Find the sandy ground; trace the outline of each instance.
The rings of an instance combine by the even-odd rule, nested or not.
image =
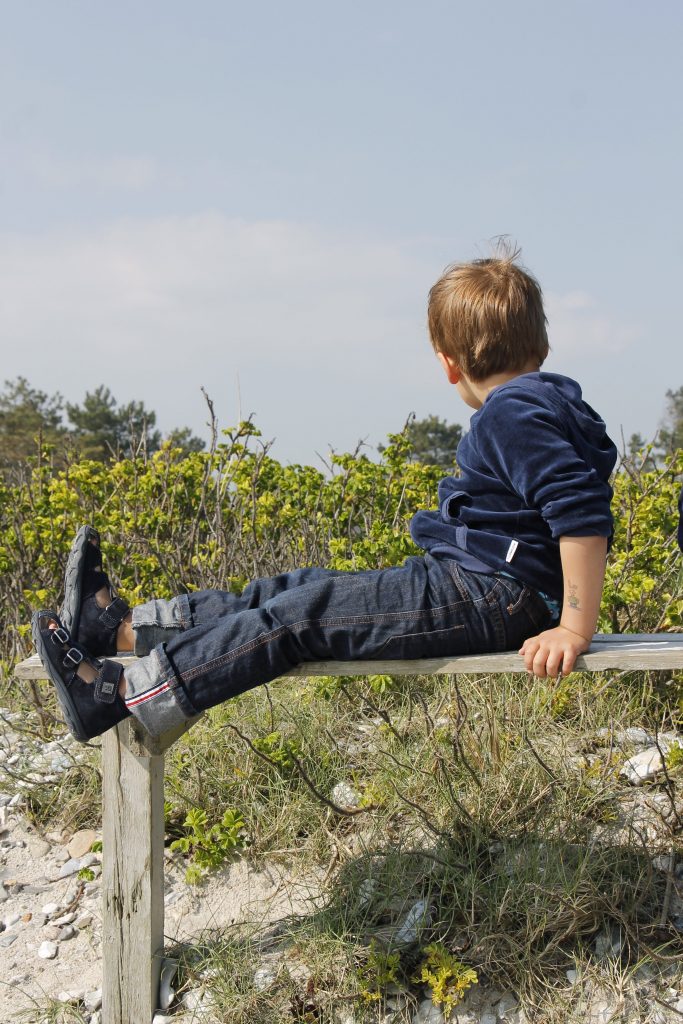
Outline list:
[[[43,839],[9,808],[4,808],[5,824],[0,830],[0,922],[4,926],[0,932],[0,1003],[4,1019],[67,992],[85,998],[95,1012],[102,976],[101,919],[101,886],[98,878],[85,884],[75,876],[56,878],[66,854],[66,844]],[[269,926],[293,913],[304,913],[311,909],[311,892],[278,866],[257,871],[241,860],[215,873],[199,886],[187,886],[182,865],[168,859],[165,874],[165,932],[167,949],[177,942],[195,942],[208,933],[239,922],[259,922]],[[57,952],[53,959],[44,959],[38,954],[44,942],[54,942]],[[72,915],[74,920],[59,924]]]

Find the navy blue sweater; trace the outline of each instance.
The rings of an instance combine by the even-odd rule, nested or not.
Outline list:
[[[579,384],[564,376],[542,372],[521,375],[494,389],[471,419],[470,429],[457,448],[460,477],[446,477],[439,485],[439,510],[418,512],[413,518],[410,531],[415,542],[433,555],[454,558],[465,567],[484,572],[504,572],[561,601],[563,586],[558,539],[563,536],[612,536],[613,525],[610,507],[612,492],[609,481],[617,456],[616,447],[606,433],[605,423],[582,398]]]

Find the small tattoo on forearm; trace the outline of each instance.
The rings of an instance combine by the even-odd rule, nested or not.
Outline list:
[[[578,588],[576,584],[574,584],[569,580],[567,586],[568,591],[566,600],[569,607],[573,609],[580,609],[580,600],[577,592]]]

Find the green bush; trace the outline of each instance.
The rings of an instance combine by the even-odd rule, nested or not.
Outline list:
[[[252,422],[228,431],[212,452],[185,453],[168,445],[155,453],[106,465],[91,460],[64,464],[47,448],[11,480],[0,481],[0,613],[3,627],[0,656],[8,663],[29,653],[28,624],[33,608],[59,606],[62,598],[62,568],[74,532],[83,522],[91,522],[102,534],[107,566],[122,594],[132,602],[210,587],[238,590],[251,578],[301,566],[319,564],[341,569],[361,569],[398,564],[416,551],[408,533],[408,521],[417,508],[435,506],[440,469],[412,462],[405,434],[391,435],[379,463],[358,452],[332,455],[330,474],[305,465],[283,465],[271,457]],[[683,453],[679,453],[660,468],[647,471],[630,460],[615,477],[615,536],[609,560],[601,620],[603,630],[628,632],[681,628],[681,560],[675,541],[677,495],[683,471]]]
[[[601,617],[601,628],[609,632],[649,632],[661,630],[680,630],[683,626],[683,606],[681,582],[682,559],[676,541],[678,518],[677,503],[683,477],[683,451],[679,451],[656,469],[645,472],[637,462],[625,461],[614,482],[614,497],[612,506],[615,520],[615,536],[608,562]],[[647,465],[646,452],[642,461]]]
[[[361,569],[399,563],[415,550],[406,528],[413,511],[434,503],[439,469],[410,463],[404,435],[392,436],[379,464],[360,453],[331,456],[332,474],[302,465],[284,466],[272,458],[251,422],[225,433],[225,440],[212,451],[187,454],[168,446],[151,455],[107,464],[84,460],[61,467],[46,449],[11,482],[0,482],[0,603],[2,619],[2,657],[10,661],[29,653],[28,623],[33,608],[60,606],[63,565],[75,530],[84,522],[92,523],[102,535],[107,568],[121,593],[132,602],[210,587],[239,590],[249,579],[301,566],[320,564],[342,569]]]

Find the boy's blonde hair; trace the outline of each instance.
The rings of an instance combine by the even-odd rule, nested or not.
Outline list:
[[[459,370],[475,383],[495,374],[522,369],[532,361],[542,364],[549,350],[541,288],[535,278],[516,262],[520,250],[509,250],[500,256],[450,265],[429,292],[428,319],[430,338],[435,349],[452,358]]]

